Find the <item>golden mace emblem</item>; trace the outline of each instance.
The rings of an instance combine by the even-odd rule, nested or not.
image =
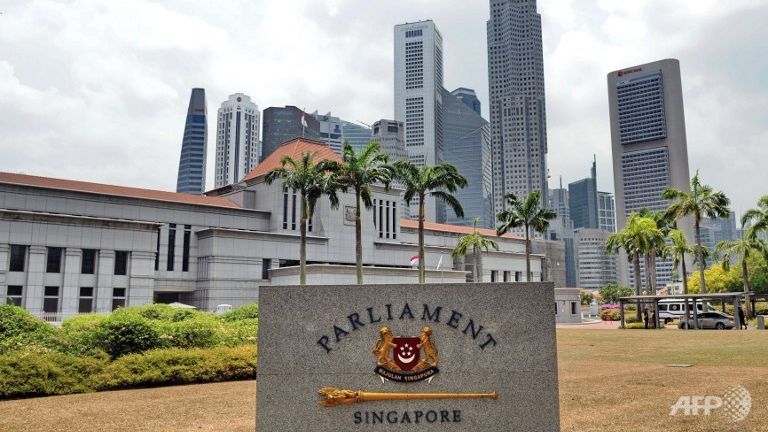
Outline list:
[[[497,392],[487,393],[387,393],[365,392],[361,390],[356,391],[336,388],[332,387],[324,387],[319,390],[319,394],[321,398],[320,405],[326,407],[373,401],[398,400],[439,399],[457,399],[466,398],[477,399],[482,398],[497,399]]]

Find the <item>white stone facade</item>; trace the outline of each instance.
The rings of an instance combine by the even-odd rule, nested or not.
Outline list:
[[[299,283],[294,269],[298,264],[299,240],[298,201],[294,211],[292,192],[284,192],[280,184],[265,185],[263,176],[213,192],[219,196],[194,196],[11,174],[0,173],[0,303],[11,300],[39,315],[47,310],[52,321],[80,313],[111,311],[115,306],[148,304],[157,301],[179,301],[210,311],[220,304],[241,305],[258,301],[259,286],[271,284],[273,276],[282,284]],[[417,232],[414,221],[400,219],[400,191],[374,188],[375,207],[363,212],[363,255],[368,283],[381,283],[383,278],[404,282],[418,279],[409,261],[417,252]],[[308,234],[307,263],[335,274],[330,280],[353,283],[355,257],[354,196],[341,193],[339,209],[331,209],[326,198],[319,200]],[[465,228],[430,223],[425,233],[426,263],[430,282],[464,280],[467,275],[463,259],[454,260],[450,253]],[[482,254],[483,281],[525,280],[524,240],[510,236],[496,239],[502,250]],[[546,256],[539,254],[532,255],[533,281],[540,281]],[[51,268],[60,249],[59,268]],[[83,261],[93,262],[93,272]]]

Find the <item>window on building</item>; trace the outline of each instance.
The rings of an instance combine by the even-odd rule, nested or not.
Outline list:
[[[522,281],[522,272],[518,271],[516,271],[515,274],[515,281],[518,282]]]
[[[497,282],[498,280],[498,271],[496,270],[492,270],[491,273],[491,282]]]
[[[14,285],[10,285],[7,287],[6,300],[7,304],[11,304],[22,307],[23,291],[23,286]]]
[[[172,223],[169,226],[168,242],[167,263],[167,271],[174,271],[175,252],[176,230],[176,224]]]
[[[269,270],[271,267],[271,259],[263,259],[262,262],[262,274],[261,279],[265,280],[269,280],[270,279],[269,274]]]
[[[392,238],[395,239],[397,238],[397,219],[396,202],[393,202],[392,205]]]
[[[46,273],[60,273],[61,271],[62,255],[63,249],[58,247],[47,247],[47,254]]]
[[[95,272],[96,254],[96,250],[92,249],[82,249],[81,274],[94,274]]]
[[[287,229],[288,227],[288,193],[287,191],[283,193],[283,212],[282,219],[283,229]]]
[[[113,311],[118,308],[125,307],[126,303],[126,288],[113,288],[113,292],[112,309]]]
[[[25,264],[26,258],[27,246],[19,245],[10,245],[10,264],[9,271],[14,272],[21,272],[25,271]]]
[[[511,272],[509,271],[504,271],[503,274],[503,281],[505,282],[509,282],[511,278]]]
[[[296,221],[297,205],[296,207],[297,200],[297,196],[295,192],[292,195],[292,209],[291,226],[291,230],[296,230]]]
[[[93,313],[93,287],[80,287],[79,300],[78,313]]]
[[[157,226],[156,231],[156,236],[157,234],[156,243],[156,250],[155,255],[154,270],[157,271],[159,270],[159,262],[160,248],[161,228]]]
[[[559,310],[558,304],[559,303],[555,302],[555,315],[558,315],[558,308]]]
[[[571,314],[573,315],[577,314],[577,303],[575,302],[571,302]]]
[[[189,258],[190,252],[191,230],[191,225],[185,225],[183,241],[182,271],[185,272],[189,271]]]
[[[115,251],[114,275],[127,275],[128,259],[128,251]]]
[[[59,304],[59,287],[55,286],[46,286],[44,290],[43,308],[43,312],[50,313],[57,313]]]

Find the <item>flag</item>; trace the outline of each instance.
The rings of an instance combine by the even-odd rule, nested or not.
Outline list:
[[[416,255],[410,258],[410,264],[413,268],[414,267],[418,266],[419,262],[419,257],[420,256]]]
[[[308,127],[305,117],[305,115],[306,114],[302,113],[301,120],[302,127],[304,128]]]

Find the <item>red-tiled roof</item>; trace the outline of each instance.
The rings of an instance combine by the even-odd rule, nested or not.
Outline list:
[[[343,160],[326,145],[319,141],[315,141],[302,138],[297,138],[283,144],[249,172],[243,179],[244,181],[265,175],[274,169],[281,167],[281,161],[287,155],[297,160],[303,153],[314,153],[314,162],[317,163],[323,160],[331,160],[339,162]]]
[[[424,226],[425,230],[463,234],[471,234],[474,229],[473,227],[444,224],[434,223],[425,221]],[[400,221],[401,227],[407,228],[418,229],[418,220],[402,219]],[[482,228],[476,228],[483,235],[495,237],[497,232],[494,230]],[[508,238],[523,239],[523,237],[518,235],[508,233],[501,237]]]
[[[187,204],[234,208],[240,208],[237,204],[225,198],[171,192],[103,184],[20,174],[0,172],[0,183],[11,184],[53,189],[126,197]]]

